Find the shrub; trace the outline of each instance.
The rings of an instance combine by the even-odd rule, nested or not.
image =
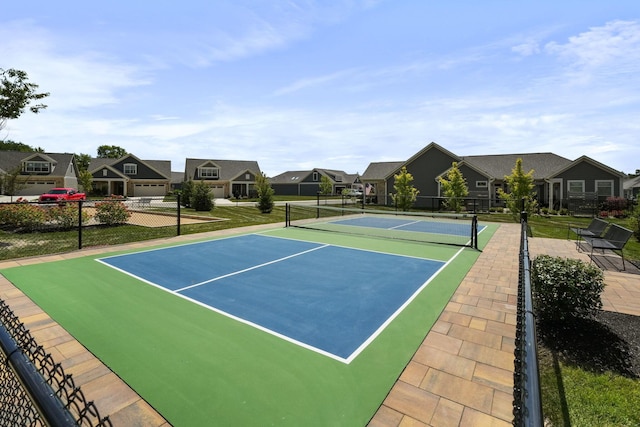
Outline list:
[[[39,206],[26,203],[18,203],[5,205],[0,207],[0,224],[4,224],[16,228],[22,228],[28,231],[32,231],[43,226],[47,220],[47,215],[44,209]]]
[[[191,207],[198,211],[211,211],[214,207],[213,195],[212,195],[210,187],[202,181],[194,185],[193,190],[191,197]]]
[[[262,173],[256,176],[256,188],[258,195],[259,200],[257,204],[258,209],[263,213],[271,213],[274,206],[274,202],[273,198],[274,192],[267,177]]]
[[[72,228],[78,226],[79,204],[67,204],[53,207],[47,209],[47,218],[51,221],[56,222],[60,228]],[[91,217],[86,211],[82,211],[82,222],[84,223],[88,222]]]
[[[107,225],[112,225],[123,224],[127,222],[131,215],[127,207],[121,202],[122,198],[118,196],[112,196],[112,197],[102,202],[95,203],[96,212],[95,217],[98,222]]]
[[[596,267],[578,260],[540,255],[533,260],[531,271],[534,305],[536,313],[541,321],[563,321],[572,318],[582,318],[593,317],[602,306],[601,294],[604,289],[604,280],[602,271]]]
[[[640,242],[640,205],[637,205],[634,210],[629,220],[629,224],[631,229],[634,233],[635,238]]]

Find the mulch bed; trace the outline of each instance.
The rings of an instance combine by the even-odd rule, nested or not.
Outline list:
[[[640,379],[640,317],[616,312],[600,311],[594,319],[582,319],[566,322],[562,325],[546,325],[542,324],[538,326],[538,336],[541,343],[545,348],[554,352],[565,362],[575,364],[586,370],[597,372],[612,372],[631,378]]]

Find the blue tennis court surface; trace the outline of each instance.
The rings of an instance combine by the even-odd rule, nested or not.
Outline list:
[[[444,222],[399,218],[377,217],[367,217],[363,217],[332,221],[332,224],[377,228],[391,230],[440,234],[460,236],[471,236],[471,220],[467,221],[453,222]],[[484,226],[479,226],[477,231],[481,231]]]
[[[167,291],[307,348],[348,363],[407,305],[443,266],[446,262],[355,249],[318,243],[286,239],[253,234],[104,258],[98,261]]]

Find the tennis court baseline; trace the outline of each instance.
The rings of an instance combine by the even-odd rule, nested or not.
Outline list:
[[[445,261],[405,256],[291,239],[252,234],[229,238],[102,258],[98,261],[183,298],[296,344],[349,364],[436,275],[446,265]],[[348,262],[348,270],[342,267]]]

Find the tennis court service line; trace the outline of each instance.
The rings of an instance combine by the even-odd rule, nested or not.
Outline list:
[[[419,223],[421,221],[413,221],[411,222],[403,223],[396,226],[391,227],[387,228],[391,230],[396,229],[400,229],[404,227],[411,226],[411,225]]]
[[[330,246],[329,244],[325,244],[305,251],[300,252],[284,257],[264,263],[230,273],[217,277],[181,288],[171,291],[177,293],[207,284],[229,277],[240,274],[269,265],[284,261],[293,258]]]

